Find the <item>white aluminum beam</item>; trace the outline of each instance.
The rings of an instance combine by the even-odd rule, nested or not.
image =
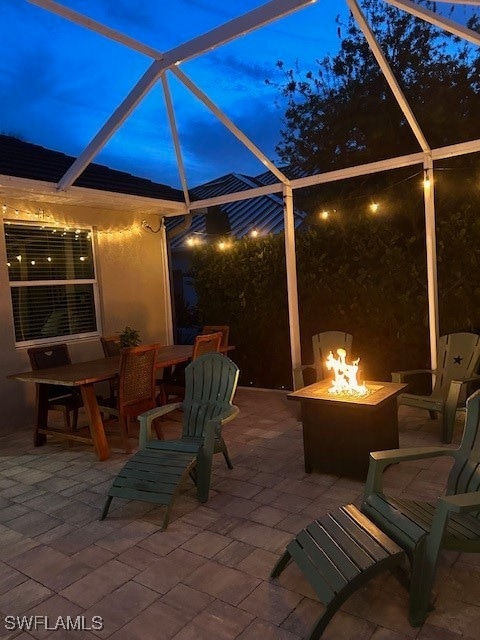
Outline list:
[[[353,167],[349,167],[315,175],[292,179],[291,184],[294,189],[312,186],[319,184],[338,181],[344,179],[395,169],[422,163],[425,155],[421,152],[416,153],[364,164]]]
[[[278,183],[271,185],[267,185],[263,187],[259,187],[254,189],[249,189],[238,192],[217,196],[211,198],[194,201],[190,204],[190,208],[193,212],[198,209],[241,201],[272,194],[282,192],[282,183]]]
[[[73,11],[52,0],[28,0],[32,3],[88,28],[156,59],[162,59],[168,62],[165,68],[167,68],[193,58],[268,24],[298,10],[316,2],[316,0],[273,0],[199,36],[170,50],[164,54],[81,14]]]
[[[60,15],[125,45],[152,56],[156,59],[144,75],[57,184],[60,190],[65,190],[70,186],[107,142],[165,70],[232,40],[316,1],[317,0],[274,0],[218,27],[171,50],[165,54],[150,48],[145,49],[144,45],[99,23],[70,10],[50,0],[31,0],[36,4]],[[231,131],[235,128],[237,137],[244,137],[244,144],[271,170],[283,183],[288,180],[281,174],[261,151],[254,146],[232,123],[226,124],[227,118],[218,116]]]
[[[70,21],[93,31],[119,43],[155,59],[162,59],[164,54],[134,39],[104,25],[96,21],[70,9],[52,0],[27,0],[32,4],[36,5]]]
[[[174,66],[171,70],[180,81],[210,110],[214,113],[214,114],[237,139],[245,145],[282,183],[288,183],[288,179],[268,158],[219,108],[214,104],[212,100],[191,81],[192,80],[178,68]]]
[[[347,0],[347,4],[359,25],[393,94],[420,146],[424,153],[430,153],[430,147],[405,96],[398,83],[379,45],[371,28],[361,10],[357,0]]]
[[[160,73],[159,66],[161,62],[157,60],[151,64],[149,68],[123,101],[108,119],[84,150],[77,158],[60,180],[57,186],[58,190],[65,190],[69,188],[103,147],[122,124],[155,83]]]
[[[293,371],[301,365],[301,348],[298,297],[298,290],[295,241],[295,226],[294,217],[293,194],[292,188],[288,185],[284,185],[283,189],[284,207],[285,251],[289,324],[291,357],[292,367],[292,379],[293,387],[295,389]]]
[[[269,0],[271,1],[234,19],[165,53],[164,58],[168,66],[177,65],[198,56],[203,53],[214,49],[250,32],[298,10],[316,2],[316,0]]]
[[[433,150],[432,153],[432,159],[435,160],[478,152],[480,151],[480,139],[470,141],[447,146]]]
[[[417,17],[454,35],[471,42],[476,45],[480,45],[480,34],[459,24],[452,20],[442,16],[409,0],[384,0],[388,3]],[[477,5],[478,3],[473,3]]]
[[[174,110],[170,92],[167,79],[164,73],[162,74],[161,79],[170,127],[176,156],[177,164],[185,201],[187,208],[190,204],[190,200],[187,183],[183,160],[176,123]]]
[[[430,345],[431,367],[434,370],[437,366],[437,348],[439,337],[438,283],[437,272],[436,233],[435,215],[434,192],[434,183],[433,162],[431,156],[426,155],[424,161],[424,170],[425,178],[430,182],[428,187],[424,186],[425,223],[426,231],[426,251],[427,273],[428,307]]]

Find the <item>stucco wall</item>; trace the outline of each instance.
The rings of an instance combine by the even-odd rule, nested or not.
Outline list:
[[[55,206],[33,202],[4,199],[0,204],[7,203],[8,209],[2,219],[0,252],[0,433],[8,433],[23,425],[32,425],[34,421],[35,384],[6,380],[8,374],[31,370],[26,349],[15,347],[12,313],[3,227],[3,219],[20,220],[32,220],[32,216],[26,214],[36,212],[40,206],[61,225],[76,226],[93,225],[96,256],[97,274],[101,304],[101,322],[100,333],[111,335],[120,331],[128,324],[139,331],[143,343],[155,342],[168,343],[168,323],[165,306],[166,277],[162,245],[162,233],[154,234],[143,231],[140,226],[141,215],[115,211],[87,209],[83,206]],[[67,341],[73,362],[83,361],[104,356],[98,338],[80,341]],[[16,207],[20,212],[19,216],[11,215]]]

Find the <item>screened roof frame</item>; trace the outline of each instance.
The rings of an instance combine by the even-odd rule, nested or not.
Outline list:
[[[152,58],[153,62],[57,184],[57,190],[67,190],[99,152],[155,84],[161,81],[185,203],[185,214],[189,215],[196,210],[282,191],[284,203],[285,248],[292,370],[301,364],[301,356],[293,207],[293,193],[295,189],[403,167],[421,164],[431,186],[424,190],[430,350],[432,370],[436,368],[439,331],[438,293],[436,257],[435,215],[433,172],[434,161],[480,151],[480,138],[432,150],[410,106],[393,73],[357,0],[345,0],[364,35],[389,86],[420,147],[420,152],[347,168],[290,180],[268,158],[179,67],[184,62],[199,56],[239,37],[316,2],[316,0],[273,0],[223,24],[166,52],[161,52],[134,39],[51,0],[28,0],[34,4]],[[187,180],[175,118],[175,113],[166,74],[168,70],[197,97],[226,127],[241,142],[278,178],[279,183],[249,190],[194,202],[190,201]],[[480,34],[409,0],[385,0],[383,1],[475,45],[480,45]],[[438,0],[445,3],[480,6],[479,0]]]

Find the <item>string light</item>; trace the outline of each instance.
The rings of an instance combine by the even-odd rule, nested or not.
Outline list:
[[[375,201],[370,204],[370,210],[374,213],[376,213],[378,210],[379,206],[378,202]]]
[[[320,218],[323,220],[327,220],[329,217],[329,211],[325,210],[323,210],[320,214]]]

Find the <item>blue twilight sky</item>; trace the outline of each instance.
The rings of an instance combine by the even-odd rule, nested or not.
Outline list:
[[[0,132],[76,156],[80,153],[150,65],[151,59],[23,0],[0,0],[0,40],[3,46],[0,61]],[[339,14],[345,17],[347,12],[345,0],[321,0],[196,59],[183,64],[181,68],[270,159],[276,161],[275,146],[279,141],[283,108],[278,90],[265,84],[266,79],[282,81],[275,61],[282,59],[288,69],[298,63],[301,69],[314,68],[316,59],[337,51],[339,43],[335,18]],[[165,51],[266,3],[259,0],[148,0],[60,0],[64,5],[161,51]],[[189,188],[232,171],[255,175],[265,169],[186,88],[168,73]],[[94,160],[103,164],[176,187],[180,184],[162,90],[159,83],[149,93]]]

